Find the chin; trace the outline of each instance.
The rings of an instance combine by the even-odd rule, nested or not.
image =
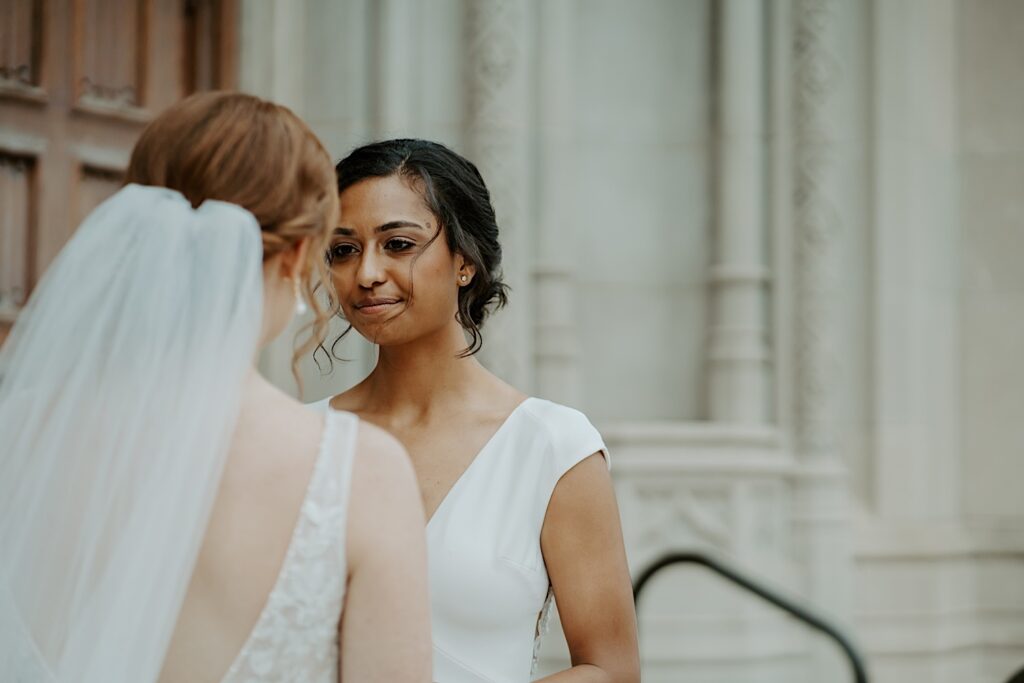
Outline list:
[[[444,329],[448,322],[446,318],[420,315],[410,315],[409,310],[403,310],[387,320],[362,319],[357,315],[347,319],[356,331],[364,338],[373,343],[383,347],[392,346],[401,346],[432,335]]]
[[[410,335],[407,330],[401,329],[405,327],[393,319],[389,321],[382,321],[378,323],[353,325],[356,332],[372,343],[383,346],[400,345],[414,339],[417,335]]]

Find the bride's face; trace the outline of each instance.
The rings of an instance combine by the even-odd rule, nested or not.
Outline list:
[[[366,179],[347,188],[340,196],[340,221],[329,248],[332,278],[345,317],[359,333],[371,341],[384,346],[402,344],[457,323],[455,319],[458,302],[460,256],[451,252],[436,218],[407,179],[397,176]]]

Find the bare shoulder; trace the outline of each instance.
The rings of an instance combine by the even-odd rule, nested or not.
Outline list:
[[[317,456],[324,426],[324,415],[306,406],[259,377],[251,381],[243,398],[234,433],[233,448],[238,451],[263,456],[246,458],[246,465],[276,463],[282,467],[295,468],[295,459],[304,457],[311,462]]]
[[[501,412],[507,413],[528,399],[529,395],[521,391],[513,385],[509,384],[486,369],[481,368],[482,378],[478,385],[481,393],[477,400],[482,405],[488,405],[496,407]]]
[[[372,424],[365,420],[360,420],[356,445],[356,460],[357,470],[368,483],[374,480],[385,481],[393,479],[398,487],[407,482],[415,489],[416,483],[413,469],[407,452],[398,439],[385,430]]]
[[[371,566],[377,561],[388,556],[401,556],[408,551],[408,544],[422,539],[425,520],[421,498],[413,469],[407,453],[399,441],[383,429],[360,420],[352,478],[348,549],[352,567]]]

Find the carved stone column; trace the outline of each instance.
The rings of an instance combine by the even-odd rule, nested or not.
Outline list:
[[[840,118],[830,105],[840,68],[830,52],[834,0],[799,0],[796,4],[794,47],[795,67],[794,110],[795,116],[796,170],[795,205],[796,323],[797,365],[796,424],[798,453],[804,457],[833,457],[837,448],[835,422],[838,393],[832,386],[837,367],[836,314],[837,234],[842,227],[836,207],[837,179],[833,162],[834,132]]]
[[[282,0],[250,0],[240,4],[240,58],[239,89],[290,107],[300,116],[304,114],[304,80],[301,76],[306,65],[306,16],[309,0],[286,2]]]
[[[536,241],[535,298],[535,354],[537,395],[571,405],[580,405],[582,391],[580,374],[578,328],[575,321],[576,264],[574,255],[579,227],[573,219],[574,194],[565,190],[573,186],[570,180],[574,175],[573,132],[574,118],[572,53],[574,17],[572,0],[550,0],[539,5],[538,66],[537,73],[539,98],[538,149],[538,217]]]
[[[951,520],[960,514],[961,383],[960,308],[962,286],[958,276],[962,249],[959,198],[961,191],[957,69],[960,11],[956,0],[935,0],[917,3],[877,3],[875,16],[878,95],[875,116],[877,173],[875,187],[874,283],[876,372],[874,383],[875,454],[873,495],[877,513],[889,520]],[[913,26],[927,27],[912,41],[905,34]],[[925,64],[932,77],[920,77]]]
[[[290,5],[283,0],[254,0],[240,4],[240,32],[239,89],[289,107],[301,117],[304,113],[304,79],[299,77],[305,70],[305,24],[307,0],[301,0]],[[259,366],[261,371],[269,380],[290,393],[297,396],[298,390],[291,369],[295,335],[304,323],[297,317],[282,334],[264,348],[260,355]]]
[[[794,493],[794,538],[801,565],[805,568],[806,591],[811,600],[840,618],[848,617],[852,569],[845,469],[840,458],[837,423],[841,387],[838,362],[839,294],[839,235],[845,226],[840,211],[843,183],[837,161],[839,151],[838,140],[845,118],[837,97],[844,77],[838,49],[838,0],[796,0],[793,17],[795,185],[794,209],[795,359],[794,443],[800,466]],[[815,680],[838,680],[843,674],[833,653],[813,644]]]
[[[370,5],[375,37],[373,67],[376,73],[371,85],[375,136],[382,139],[415,135],[419,109],[419,85],[411,67],[419,57],[419,41],[421,37],[420,16],[422,8],[420,0],[376,0]]]
[[[761,0],[724,0],[719,4],[718,141],[718,179],[715,260],[711,273],[713,319],[711,323],[708,360],[709,382],[709,416],[713,421],[754,424],[768,422],[769,356],[766,321],[766,291],[770,277],[766,265],[765,139],[764,26],[766,14]]]
[[[512,289],[509,306],[487,323],[481,359],[500,376],[528,393],[533,389],[533,343],[531,307],[532,302],[530,275],[532,258],[529,206],[529,125],[532,95],[529,86],[529,12],[531,5],[527,0],[473,0],[466,3],[467,57],[467,155],[478,167],[491,192],[501,236],[505,280]]]

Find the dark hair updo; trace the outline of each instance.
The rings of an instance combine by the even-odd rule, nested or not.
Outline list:
[[[417,139],[395,139],[368,144],[356,149],[335,166],[339,195],[354,184],[367,179],[400,175],[412,181],[443,230],[450,250],[461,255],[475,267],[475,274],[470,284],[459,289],[456,319],[472,338],[470,344],[463,356],[474,355],[482,347],[481,326],[490,313],[506,304],[508,288],[503,282],[500,268],[502,252],[498,237],[499,232],[489,193],[481,175],[474,164],[440,143]]]

